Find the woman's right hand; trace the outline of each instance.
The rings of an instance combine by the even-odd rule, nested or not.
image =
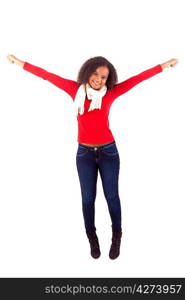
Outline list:
[[[7,57],[10,63],[14,63],[22,67],[24,66],[24,61],[22,61],[17,58],[13,55],[8,55]]]

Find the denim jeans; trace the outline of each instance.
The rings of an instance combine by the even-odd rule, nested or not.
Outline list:
[[[112,230],[120,232],[122,231],[121,226],[121,207],[120,200],[118,192],[118,181],[120,164],[120,160],[119,155],[115,141],[108,144],[101,146],[95,147],[83,145],[79,143],[76,156],[76,164],[80,183],[82,199],[82,208],[86,232],[96,231],[95,222],[95,205],[96,191],[98,172],[99,171],[102,183],[104,195],[107,202],[108,208],[112,223]]]

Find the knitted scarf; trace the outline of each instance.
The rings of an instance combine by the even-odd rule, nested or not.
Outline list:
[[[87,99],[90,100],[91,100],[90,106],[88,112],[93,110],[96,109],[101,109],[102,101],[102,97],[106,94],[107,90],[107,86],[105,84],[100,90],[96,90],[92,88],[91,87],[88,83],[84,84],[81,84],[77,92],[74,100],[75,108],[75,113],[78,114],[78,112],[81,116],[84,112],[84,105],[86,97],[87,95]]]

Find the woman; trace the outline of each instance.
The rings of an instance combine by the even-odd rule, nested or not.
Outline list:
[[[121,208],[118,190],[118,182],[120,163],[119,153],[113,136],[109,127],[108,117],[110,108],[115,99],[126,92],[139,83],[161,72],[166,68],[173,67],[178,63],[177,59],[172,59],[162,64],[159,64],[145,71],[122,82],[117,85],[117,73],[113,65],[106,59],[100,56],[88,59],[82,66],[79,71],[77,81],[66,79],[26,62],[20,60],[13,55],[9,55],[8,58],[11,63],[17,64],[26,70],[52,83],[67,92],[72,98],[74,102],[78,121],[78,147],[76,157],[76,162],[81,189],[83,214],[86,233],[90,243],[91,255],[94,258],[98,258],[101,254],[94,221],[95,215],[95,203],[97,178],[99,169],[102,182],[104,194],[107,202],[112,224],[112,241],[109,253],[110,259],[115,259],[119,256],[122,233],[121,216]]]

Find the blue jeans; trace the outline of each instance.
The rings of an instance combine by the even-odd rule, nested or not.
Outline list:
[[[91,232],[97,229],[94,222],[95,218],[95,206],[96,190],[98,171],[99,170],[103,187],[104,195],[106,199],[112,223],[112,230],[120,232],[122,231],[121,226],[121,207],[120,200],[118,192],[118,181],[120,164],[120,160],[119,155],[115,141],[108,144],[102,146],[94,147],[83,145],[79,143],[76,156],[76,164],[80,183],[82,199],[82,207],[85,226],[86,232]]]

